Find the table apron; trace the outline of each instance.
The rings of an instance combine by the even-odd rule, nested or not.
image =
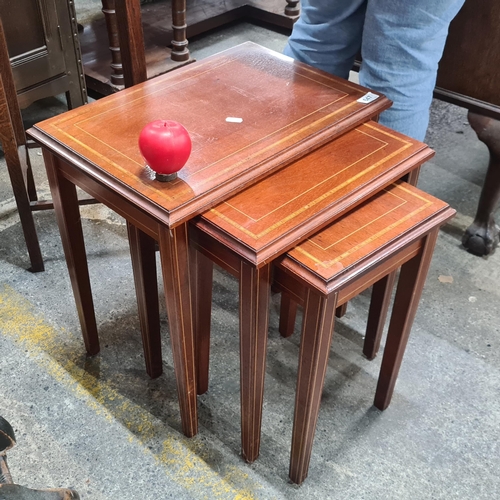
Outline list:
[[[159,232],[158,225],[163,223],[153,216],[142,210],[114,190],[104,185],[58,157],[53,157],[57,165],[57,170],[68,180],[86,192],[100,202],[114,211],[136,227],[144,232],[157,241],[159,240]]]

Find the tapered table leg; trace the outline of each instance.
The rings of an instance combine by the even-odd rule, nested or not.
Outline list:
[[[439,228],[437,228],[426,237],[423,243],[421,251],[414,257],[402,266],[399,279],[388,333],[376,392],[374,404],[379,410],[385,410],[390,403],[401,364],[411,329],[416,313],[431,260],[438,234]]]
[[[74,184],[61,175],[55,165],[60,160],[43,148],[43,154],[54,205],[56,217],[61,237],[78,313],[85,345],[88,354],[93,355],[98,353],[100,349],[89,275],[76,188]]]
[[[212,295],[213,271],[213,262],[200,252],[191,247],[190,248],[191,268],[190,266],[192,289],[194,334],[196,350],[196,362],[197,388],[198,394],[204,394],[208,389],[209,364],[210,350],[210,338]]]
[[[281,296],[279,324],[279,331],[281,335],[286,338],[292,335],[294,331],[296,318],[297,308],[297,303],[291,299],[289,295],[285,293],[282,293]]]
[[[159,307],[156,261],[156,241],[152,238],[128,222],[127,225],[138,308],[142,339],[147,373],[152,379],[162,375],[162,361]]]
[[[163,226],[159,226],[159,243],[166,302],[174,364],[176,376],[183,432],[186,436],[191,437],[197,433],[197,402],[194,341],[192,318],[192,312],[187,224],[182,224],[173,229]]]
[[[391,297],[397,272],[393,272],[388,275],[377,282],[373,286],[364,344],[363,350],[363,354],[370,360],[374,359],[379,350]]]
[[[296,395],[289,476],[293,482],[299,484],[303,482],[307,476],[318,415],[333,333],[337,297],[336,293],[324,296],[308,289],[304,306],[304,315],[302,331]]]
[[[259,455],[264,384],[266,361],[270,289],[270,264],[266,265],[259,269],[242,261],[240,269],[240,380],[241,402],[242,452],[243,458],[251,464]]]

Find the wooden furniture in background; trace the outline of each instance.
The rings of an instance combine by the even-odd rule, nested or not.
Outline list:
[[[2,25],[0,20],[0,139],[14,195],[31,264],[31,271],[36,272],[45,270],[34,221],[31,210],[31,201],[36,202],[36,191],[26,143],[24,128],[20,111],[17,101],[15,88],[10,69],[10,62],[6,48]]]
[[[373,284],[401,267],[401,271],[379,377],[374,404],[379,410],[385,410],[390,403],[407,342],[419,302],[440,226],[456,213],[443,202],[407,184],[399,182],[302,243],[276,262],[273,285],[288,299],[303,306],[304,310],[301,338],[289,476],[293,482],[299,484],[307,477],[318,414],[331,345],[336,308],[354,297]],[[365,342],[365,351],[369,360],[374,357],[380,343],[380,331],[368,329]],[[294,322],[290,321],[280,332],[287,338],[293,333]],[[281,314],[289,317],[288,302],[284,300]],[[381,309],[369,312],[380,317]]]
[[[269,296],[272,277],[271,264],[273,260],[359,203],[416,168],[433,156],[433,152],[425,145],[372,122],[360,126],[224,202],[192,221],[190,235],[192,244],[197,253],[193,256],[194,270],[192,275],[195,309],[195,333],[197,352],[198,393],[202,395],[208,388],[208,366],[210,330],[212,275],[212,261],[239,279],[240,299],[240,326],[241,434],[243,459],[252,463],[259,455],[269,308]]]
[[[387,108],[391,103],[382,96],[367,105],[359,101],[366,89],[292,61],[252,43],[247,43],[196,63],[158,77],[95,102],[37,124],[27,134],[42,146],[61,235],[86,348],[90,355],[99,352],[99,342],[75,186],[79,187],[123,216],[136,231],[139,249],[151,250],[152,239],[159,242],[172,347],[177,381],[183,431],[189,437],[197,432],[196,389],[188,255],[187,222],[196,215],[328,142]],[[191,157],[174,182],[159,183],[144,164],[137,146],[137,139],[142,127],[159,116],[166,116],[183,124],[190,133],[193,144]],[[135,267],[136,280],[145,280],[144,295],[156,286],[156,269]],[[242,123],[226,122],[228,116],[242,117]]]
[[[76,107],[85,103],[87,99],[73,0],[0,0],[0,17],[3,23],[19,105],[23,109],[36,100],[46,97],[66,93],[69,108]]]
[[[29,143],[26,139],[21,113],[19,106],[6,43],[2,21],[0,19],[0,138],[13,191],[31,264],[30,270],[35,273],[45,270],[34,220],[32,212],[54,208],[51,200],[38,200],[36,189],[28,151],[28,147],[36,147],[34,143]],[[81,204],[92,203],[94,200],[81,200]]]
[[[231,22],[242,20],[264,22],[279,28],[291,30],[294,21],[298,18],[299,8],[297,0],[230,0],[222,2],[218,0],[167,0],[144,4],[140,9],[143,21],[145,40],[148,78],[152,78],[193,61],[189,53],[188,39]],[[107,95],[123,88],[123,65],[120,52],[119,27],[115,11],[123,3],[139,5],[140,0],[102,0],[105,18],[96,19],[86,26],[80,36],[86,80],[89,91],[99,95]]]
[[[83,63],[87,87],[92,96],[98,97],[116,92],[127,86],[124,79],[124,74],[127,70],[127,64],[122,61],[121,47],[124,41],[118,32],[124,28],[120,24],[121,20],[117,14],[118,9],[124,9],[142,18],[144,26],[143,42],[147,48],[146,55],[147,77],[152,78],[194,61],[189,54],[186,32],[186,0],[172,0],[168,2],[157,2],[140,7],[140,0],[102,0],[104,18],[98,18],[85,26],[80,36]]]
[[[469,109],[468,120],[480,139],[489,149],[490,161],[480,197],[477,211],[474,222],[466,231],[462,242],[469,251],[478,255],[489,255],[499,242],[499,230],[495,223],[494,214],[500,199],[500,50],[500,3],[494,0],[467,0],[462,9],[450,25],[449,33],[443,56],[439,66],[435,97]]]

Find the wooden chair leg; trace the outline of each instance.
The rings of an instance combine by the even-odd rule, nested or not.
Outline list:
[[[268,330],[268,325],[270,290],[270,263],[258,269],[242,261],[240,269],[240,378],[241,404],[242,450],[243,458],[251,464],[259,455],[262,413]]]
[[[371,300],[363,350],[363,354],[370,360],[374,359],[379,350],[389,306],[393,288],[397,272],[393,272],[381,279],[373,285]]]
[[[325,376],[329,356],[335,318],[337,294],[332,294],[327,297],[308,290],[305,300],[296,395],[289,476],[294,483],[301,484],[307,476]]]
[[[193,322],[195,345],[197,388],[198,395],[204,394],[208,389],[209,373],[210,344],[211,322],[212,295],[213,277],[213,262],[200,252],[190,247],[192,295],[193,307]]]
[[[286,338],[292,335],[294,331],[297,309],[297,303],[291,299],[290,295],[283,292],[281,295],[279,319],[279,331],[281,335]]]
[[[30,204],[30,198],[25,177],[30,180],[28,158],[25,143],[24,130],[22,126],[19,109],[17,107],[17,101],[13,103],[8,96],[9,84],[15,97],[15,92],[12,79],[0,75],[0,139],[4,151],[5,159],[18,211],[25,240],[31,263],[31,270],[36,273],[45,269]],[[10,72],[10,62],[2,59],[8,56],[0,49],[0,62],[7,65]],[[0,22],[0,46],[5,43],[3,36],[3,29]],[[18,138],[23,142],[19,143]]]
[[[156,262],[156,241],[136,227],[127,222],[129,242],[139,315],[147,375],[155,379],[163,373],[159,309],[159,303]]]
[[[421,250],[418,254],[402,266],[395,299],[377,387],[374,404],[379,410],[385,410],[390,403],[401,364],[413,322],[418,306],[438,235],[439,227],[428,235],[423,242]]]
[[[23,232],[27,248],[31,263],[31,271],[36,272],[44,271],[44,264],[32,211],[31,209],[29,196],[25,182],[23,172],[23,168],[20,158],[20,154],[15,148],[10,148],[6,147],[4,142],[4,148],[5,158],[20,219]]]

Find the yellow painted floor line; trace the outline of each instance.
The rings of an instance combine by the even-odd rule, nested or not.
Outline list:
[[[220,472],[214,471],[203,459],[203,444],[186,438],[170,428],[133,402],[125,397],[110,385],[96,378],[75,363],[75,359],[81,358],[81,353],[73,354],[73,360],[68,359],[68,349],[58,341],[64,332],[56,330],[43,319],[35,314],[33,305],[9,286],[0,286],[0,332],[21,346],[34,361],[60,384],[82,401],[98,415],[110,421],[118,421],[130,431],[130,442],[137,442],[142,448],[145,454],[151,454],[170,480],[187,489],[193,497],[198,498],[251,500],[262,486],[250,478],[246,472],[233,465],[220,465]],[[162,451],[158,453],[152,452],[147,446],[159,436],[163,436]]]

